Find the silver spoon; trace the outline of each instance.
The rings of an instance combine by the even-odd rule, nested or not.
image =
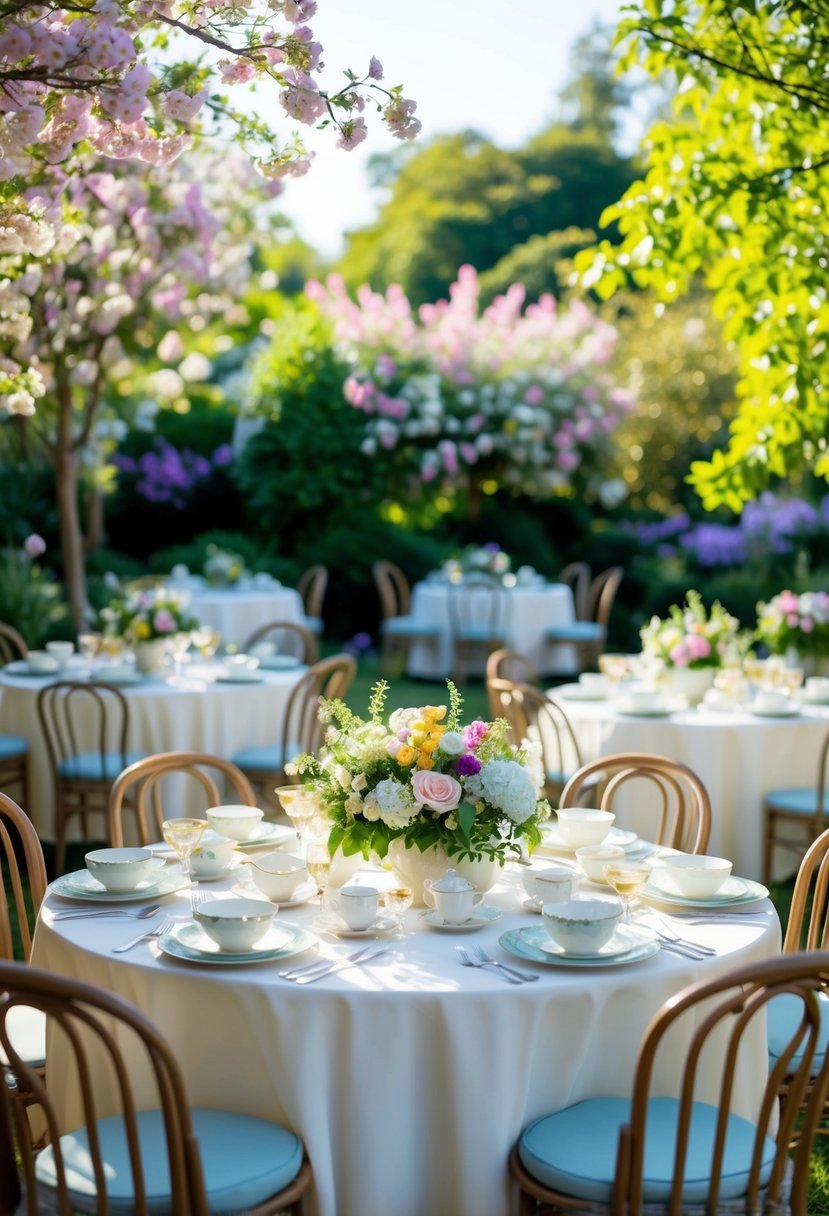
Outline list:
[[[86,909],[78,910],[70,909],[57,911],[54,915],[54,920],[81,919],[91,919],[102,917],[120,916],[140,920],[152,917],[161,909],[159,904],[145,906],[136,912],[124,909]]]

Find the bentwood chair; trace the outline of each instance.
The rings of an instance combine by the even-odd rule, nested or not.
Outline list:
[[[302,598],[306,618],[305,623],[307,628],[316,636],[322,636],[324,625],[322,618],[322,608],[328,581],[328,570],[323,564],[314,564],[306,569],[297,580],[296,588]]]
[[[450,585],[448,593],[448,608],[452,647],[452,671],[455,684],[464,684],[467,675],[484,668],[491,651],[507,648],[506,622],[508,607],[507,592],[499,581],[483,576],[469,576],[460,583]]]
[[[709,839],[711,824],[711,807],[709,795],[701,779],[686,765],[666,757],[650,753],[618,753],[601,757],[582,766],[568,781],[561,795],[560,807],[574,807],[582,804],[580,797],[588,783],[599,781],[600,797],[591,803],[605,810],[613,810],[616,797],[623,787],[635,783],[637,800],[656,816],[656,827],[648,832],[648,839],[658,844],[672,847],[688,853],[704,854]]]
[[[810,842],[815,840],[823,831],[829,809],[829,733],[827,733],[819,751],[815,784],[811,786],[794,786],[773,790],[764,795],[763,806],[764,830],[763,881],[767,884],[772,878],[774,850],[780,849],[801,858]]]
[[[299,753],[316,751],[322,743],[323,727],[319,719],[320,700],[340,699],[344,698],[356,673],[357,663],[351,655],[339,654],[312,665],[303,675],[291,691],[277,742],[271,746],[245,748],[233,755],[230,760],[245,774],[259,794],[274,810],[278,810],[278,802],[273,793],[276,786],[292,783],[285,771],[285,765]]]
[[[41,689],[38,695],[37,708],[51,769],[55,804],[55,873],[62,874],[70,821],[79,818],[84,839],[89,839],[89,821],[91,816],[105,817],[110,789],[121,771],[142,757],[127,750],[129,719],[128,702],[119,688],[100,682],[58,681]]]
[[[25,659],[28,653],[28,646],[19,632],[10,625],[0,622],[0,667],[4,666],[10,662]]]
[[[577,740],[572,725],[563,708],[555,699],[530,684],[492,678],[486,682],[493,716],[509,721],[513,744],[519,747],[529,745],[538,749],[543,770],[544,792],[552,806],[557,806],[565,785],[571,776],[581,768],[582,760]]]
[[[582,561],[575,561],[564,567],[559,574],[557,582],[570,586],[573,596],[576,620],[586,620],[589,594],[592,581],[592,573],[589,565]]]
[[[222,805],[230,801],[224,792],[229,787],[234,805],[256,806],[256,795],[246,776],[232,763],[217,756],[196,752],[168,752],[149,756],[130,765],[116,779],[110,791],[107,810],[109,844],[114,847],[122,847],[128,835],[129,841],[143,846],[161,839],[163,821],[174,813],[169,807],[165,810],[163,798],[165,778],[178,775],[188,778],[188,785],[199,787],[206,808]],[[125,834],[124,817],[126,810],[134,816],[133,830]],[[180,788],[176,786],[175,799],[180,800]]]
[[[576,649],[579,671],[596,670],[599,656],[605,648],[610,618],[618,589],[624,573],[622,566],[615,566],[603,571],[593,579],[587,592],[582,599],[582,608],[579,612],[579,590],[577,584],[574,593],[577,620],[571,623],[553,626],[545,632],[545,641],[552,646],[567,645]]]
[[[0,734],[0,786],[4,790],[13,789],[18,795],[20,800],[24,806],[29,806],[29,762],[30,752],[28,740],[24,737],[10,734]],[[22,636],[11,626],[0,622],[0,667],[27,656],[28,648]]]
[[[312,631],[305,626],[289,621],[278,620],[262,625],[246,638],[241,647],[241,651],[258,656],[266,661],[276,656],[285,656],[297,660],[300,664],[309,665],[317,661],[318,655],[318,646],[317,639]]]
[[[411,589],[405,574],[400,567],[391,562],[383,560],[374,562],[372,570],[380,601],[382,618],[380,624],[381,646],[381,667],[385,675],[397,675],[405,663],[411,645],[424,644],[436,650],[440,637],[439,624],[422,621],[411,615]]]
[[[829,1056],[823,1060],[813,1082],[810,1074],[820,1035],[819,997],[829,980],[829,952],[807,952],[757,962],[688,987],[669,1000],[650,1022],[640,1045],[630,1096],[596,1096],[535,1120],[523,1132],[510,1157],[510,1169],[521,1191],[521,1216],[533,1213],[608,1213],[612,1216],[672,1216],[783,1213],[806,1216],[810,1152],[829,1082]],[[764,1083],[755,1075],[759,1096],[748,1117],[739,1117],[732,1108],[739,1070],[749,1074],[756,1035],[763,1033],[767,1010],[778,999],[791,1001],[797,1012],[782,1055]],[[791,1071],[793,1102],[784,1107],[776,1124],[779,1081],[786,1070]],[[656,1081],[656,1064],[674,1060],[677,1080],[668,1093],[665,1081]],[[798,1106],[803,1105],[801,1137],[792,1162],[787,1155]],[[703,1092],[705,1074],[711,1086],[711,1051],[722,1057],[713,1091]]]
[[[0,1212],[34,1216],[45,1210],[63,1213],[92,1212],[114,1216],[201,1216],[244,1211],[252,1216],[289,1212],[298,1216],[311,1174],[300,1139],[290,1130],[268,1120],[236,1112],[191,1107],[180,1066],[165,1039],[142,1013],[124,1000],[92,985],[13,963],[0,964],[0,1045],[9,1056],[9,1067],[19,1084],[32,1092],[49,1133],[47,1147],[40,1149],[32,1141],[28,1119],[0,1093]],[[60,1053],[62,1081],[53,1087],[20,1057],[8,1028],[22,1005],[41,1011],[48,1024],[50,1049]],[[75,1122],[67,1127],[62,1107],[67,1085],[77,1099]]]
[[[503,647],[490,653],[486,662],[485,673],[491,716],[498,717],[498,709],[497,698],[489,692],[489,681],[494,680],[504,680],[538,686],[538,672],[530,659],[520,652]]]

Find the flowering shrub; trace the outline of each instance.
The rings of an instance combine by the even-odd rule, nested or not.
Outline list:
[[[123,475],[135,478],[134,488],[147,502],[166,503],[180,511],[187,507],[195,489],[207,481],[216,469],[227,467],[233,458],[229,444],[221,444],[209,458],[192,452],[188,449],[178,450],[165,440],[157,439],[154,450],[146,452],[136,459],[120,454],[113,457],[113,462]]]
[[[187,632],[197,628],[199,624],[198,620],[187,612],[188,596],[161,588],[155,588],[135,592],[115,600],[100,612],[108,635],[122,638],[130,645],[162,638],[168,638],[177,633]]]
[[[654,616],[648,624],[641,629],[642,653],[646,656],[660,660],[666,667],[715,668],[739,662],[750,644],[750,634],[740,630],[739,622],[723,608],[719,602],[715,602],[708,614],[698,591],[692,590],[687,593],[685,605],[671,605],[667,620]]]
[[[50,572],[39,565],[36,560],[46,552],[46,544],[39,535],[33,533],[28,536],[21,547],[7,545],[0,553],[0,619],[18,630],[31,649],[43,645],[51,625],[65,618],[66,612],[60,585]]]
[[[320,756],[302,755],[289,767],[318,793],[334,825],[328,842],[332,853],[341,844],[344,853],[385,856],[390,841],[399,837],[422,851],[432,845],[442,846],[450,856],[477,859],[484,855],[503,861],[509,848],[523,838],[531,850],[540,840],[539,824],[551,813],[529,768],[527,753],[510,745],[506,721],[487,723],[479,720],[460,726],[461,698],[449,682],[450,706],[396,709],[385,724],[383,715],[387,686],[382,680],[373,691],[368,722],[358,717],[341,701],[323,702],[319,716],[328,724]]]
[[[361,287],[356,304],[349,299],[342,281],[332,276],[325,286],[312,282],[307,289],[333,323],[337,343],[354,368],[342,387],[348,404],[365,416],[361,449],[369,456],[388,454],[409,473],[414,484],[458,488],[493,477],[506,486],[535,497],[567,492],[575,485],[593,495],[610,490],[600,474],[602,457],[610,454],[612,432],[632,404],[629,393],[615,384],[606,369],[616,341],[617,331],[579,301],[562,311],[550,295],[522,310],[525,289],[517,283],[478,315],[478,280],[474,268],[464,266],[450,292],[450,300],[422,306],[416,317],[400,287],[390,287],[384,297]]]
[[[456,581],[466,575],[491,575],[499,578],[509,571],[512,559],[495,543],[489,543],[482,546],[468,546],[456,557],[451,558],[444,563],[442,569],[445,576]]]
[[[765,644],[773,654],[782,654],[793,647],[800,656],[829,657],[829,594],[821,591],[803,593],[799,595],[789,590],[784,590],[767,602],[760,602],[757,606],[758,617],[756,635],[757,640]]]

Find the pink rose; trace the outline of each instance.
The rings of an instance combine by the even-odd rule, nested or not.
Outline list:
[[[691,661],[702,659],[709,657],[711,653],[711,647],[709,641],[701,635],[697,634],[689,636],[686,640],[686,644]]]
[[[449,812],[458,806],[463,793],[461,784],[454,778],[449,775],[421,769],[413,772],[412,783],[415,799],[420,803],[426,805],[439,812]]]
[[[154,614],[153,625],[157,633],[162,634],[175,632],[176,628],[176,622],[168,610],[162,608]]]

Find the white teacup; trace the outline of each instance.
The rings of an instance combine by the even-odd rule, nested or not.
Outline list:
[[[792,703],[787,693],[774,690],[759,690],[756,694],[753,703],[754,708],[763,712],[771,713],[782,710],[786,710]]]
[[[587,692],[597,695],[605,694],[608,690],[609,684],[609,679],[605,674],[597,672],[584,672],[579,674],[579,685]]]
[[[626,699],[630,708],[639,711],[648,711],[662,708],[665,703],[665,698],[662,692],[652,689],[632,689],[627,692]]]
[[[355,885],[341,888],[337,893],[329,897],[328,904],[342,919],[351,930],[360,931],[368,929],[377,918],[378,900],[379,891],[373,887]]]
[[[806,678],[804,686],[805,695],[809,698],[824,700],[829,700],[829,677],[821,676],[811,676]]]
[[[57,658],[45,650],[29,650],[26,661],[30,671],[44,674],[53,674],[59,670],[60,664]]]
[[[572,898],[575,875],[572,870],[562,867],[549,867],[541,870],[524,869],[522,873],[523,884],[530,898],[538,905],[563,901]]]
[[[461,925],[471,918],[475,909],[483,902],[484,894],[476,891],[472,888],[459,890],[446,890],[434,889],[432,879],[423,883],[423,901],[438,912],[446,924]]]
[[[198,845],[191,855],[190,862],[192,872],[195,877],[204,878],[217,877],[227,873],[233,859],[236,842],[230,838],[219,835],[211,829],[204,832]]]
[[[46,642],[46,651],[57,661],[60,666],[64,666],[74,654],[74,643],[70,641],[57,640]]]

